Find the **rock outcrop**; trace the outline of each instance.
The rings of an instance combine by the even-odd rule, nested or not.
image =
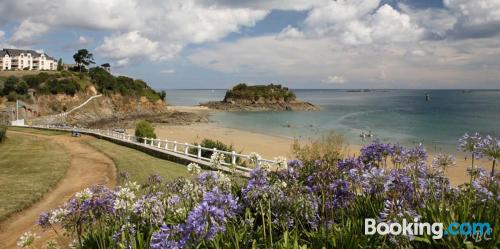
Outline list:
[[[284,101],[275,101],[277,102],[265,101],[260,102],[258,101],[254,102],[240,101],[232,101],[228,102],[224,101],[213,101],[200,104],[211,109],[226,111],[315,111],[320,109],[319,107],[312,104],[308,102],[304,102],[295,100],[286,102]]]
[[[212,109],[227,111],[313,111],[318,110],[320,108],[310,103],[298,100],[293,92],[289,89],[280,85],[273,85],[275,84],[265,85],[248,86],[245,84],[239,84],[227,91],[224,100],[220,101],[213,101],[200,104]]]

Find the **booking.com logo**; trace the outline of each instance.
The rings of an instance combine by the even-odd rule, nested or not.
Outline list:
[[[419,223],[418,219],[414,219],[414,223],[410,223],[404,218],[401,223],[391,223],[381,222],[377,223],[375,219],[369,218],[365,220],[365,235],[372,235],[376,234],[385,235],[406,235],[421,236],[426,234],[431,235],[433,239],[440,239],[444,236],[455,236],[459,235],[474,239],[477,243],[483,239],[487,240],[491,239],[491,233],[492,229],[489,223],[473,223],[467,222],[463,223],[453,222],[448,225],[445,231],[444,223]]]

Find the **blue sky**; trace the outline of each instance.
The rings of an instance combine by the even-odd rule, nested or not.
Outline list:
[[[500,44],[500,0],[469,1],[465,0],[422,0],[418,1],[368,0],[333,1],[329,0],[291,0],[287,1],[267,0],[202,0],[140,1],[136,0],[84,1],[42,0],[34,2],[26,0],[0,0],[0,46],[5,47],[30,48],[46,51],[49,55],[71,63],[73,53],[80,48],[86,48],[93,52],[98,65],[107,62],[112,64],[114,73],[144,79],[157,89],[188,88],[227,88],[239,82],[260,84],[274,82],[284,84],[294,88],[499,88]]]

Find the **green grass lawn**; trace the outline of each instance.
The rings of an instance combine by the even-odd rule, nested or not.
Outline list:
[[[21,210],[40,199],[42,195],[58,182],[63,176],[70,163],[70,159],[63,147],[56,143],[32,136],[9,132],[12,128],[8,128],[7,138],[4,142],[0,144],[0,221],[5,219],[11,214]]]
[[[30,128],[18,127],[8,127],[8,131],[17,131],[21,132],[37,134],[42,135],[50,135],[48,136],[60,135],[69,134],[69,132],[62,131],[46,130]]]
[[[129,173],[130,179],[139,183],[144,183],[150,175],[156,173],[162,176],[166,180],[172,179],[178,177],[184,177],[189,175],[189,173],[184,165],[156,158],[145,153],[123,146],[118,145],[104,140],[94,139],[86,142],[90,145],[105,154],[113,160],[119,172],[125,171]]]

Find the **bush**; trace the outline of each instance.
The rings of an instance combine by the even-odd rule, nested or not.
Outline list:
[[[327,135],[311,141],[304,145],[301,145],[298,140],[295,140],[292,146],[292,151],[297,159],[301,160],[304,164],[309,165],[313,165],[317,160],[321,160],[323,163],[323,165],[335,165],[342,158],[347,146],[345,140],[343,136],[335,133],[336,132],[332,132]]]
[[[135,135],[137,138],[138,136],[137,141],[141,143],[145,141],[141,138],[143,137],[150,138],[155,138],[157,137],[155,133],[154,128],[150,122],[143,120],[141,121],[140,121],[136,124]]]
[[[120,76],[116,77],[111,74],[107,71],[102,68],[94,68],[90,70],[89,74],[92,80],[96,86],[98,91],[104,94],[108,95],[118,93],[125,96],[133,96],[137,97],[141,96],[145,96],[149,101],[154,102],[161,99],[162,95],[149,87],[145,81],[139,80],[135,80],[131,78],[124,76]]]
[[[10,92],[7,96],[7,100],[11,102],[18,100],[19,98],[18,94],[15,92],[14,91]]]
[[[231,145],[227,145],[222,142],[217,140],[213,140],[205,138],[200,144],[200,146],[211,149],[215,148],[220,151],[226,151],[230,152],[235,151],[235,148]],[[202,149],[202,154],[201,152],[202,157],[209,158],[212,156],[213,152],[211,151],[203,151]],[[198,149],[193,147],[190,147],[189,152],[191,154],[197,155],[198,151]],[[231,158],[226,156],[225,158],[225,162],[229,163],[231,162]],[[239,164],[241,160],[240,158],[237,158],[237,163]],[[198,146],[198,143],[194,143],[194,145]]]
[[[4,141],[6,137],[7,130],[6,126],[0,125],[0,143]]]
[[[4,96],[10,94],[11,92],[15,92],[17,88],[17,85],[19,82],[18,78],[12,76],[8,78],[7,79],[4,84],[4,86],[2,90],[2,92]]]

